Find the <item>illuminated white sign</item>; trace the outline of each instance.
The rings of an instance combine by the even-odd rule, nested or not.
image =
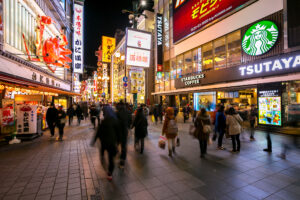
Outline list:
[[[300,66],[300,55],[296,55],[292,56],[279,58],[276,59],[258,63],[239,67],[239,70],[242,76],[257,74],[269,72],[282,71],[292,69]]]
[[[74,73],[83,73],[83,6],[78,4],[75,4],[74,7],[74,25],[73,44],[74,49],[73,56],[73,61]]]
[[[150,50],[151,48],[151,33],[149,33],[137,31],[132,30],[128,29],[127,32],[127,46],[139,48],[146,49]]]
[[[127,47],[126,65],[141,67],[149,67],[150,65],[150,51],[146,50],[139,49]]]
[[[186,86],[189,85],[199,84],[200,83],[200,79],[206,78],[205,77],[205,75],[203,74],[198,74],[200,75],[196,75],[187,77],[181,78],[181,80]]]

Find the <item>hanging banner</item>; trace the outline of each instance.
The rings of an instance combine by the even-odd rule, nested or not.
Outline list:
[[[37,132],[37,105],[19,105],[16,107],[17,113],[17,134],[36,134]]]
[[[73,61],[74,69],[74,73],[83,73],[83,29],[83,6],[79,4],[75,4],[74,7],[74,25],[73,44],[74,49],[73,56],[74,54]]]
[[[115,38],[104,36],[102,36],[102,62],[109,62],[110,64],[111,60],[112,52],[114,51],[116,43],[115,40]]]
[[[155,71],[159,72],[162,72],[163,70],[163,18],[162,14],[159,14],[159,12],[156,16],[156,21],[157,39],[157,70]]]

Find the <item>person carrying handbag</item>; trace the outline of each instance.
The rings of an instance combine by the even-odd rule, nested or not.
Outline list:
[[[232,144],[233,148],[231,152],[239,152],[240,150],[240,140],[239,138],[242,131],[242,127],[241,125],[243,121],[239,114],[237,113],[233,107],[230,107],[226,118],[226,123],[228,132],[231,137],[232,141]]]
[[[196,129],[195,132],[198,137],[200,147],[201,155],[201,156],[199,157],[204,158],[206,153],[207,153],[207,145],[210,133],[212,132],[211,127],[211,122],[210,117],[207,113],[206,109],[204,108],[202,108],[196,119],[194,124]]]

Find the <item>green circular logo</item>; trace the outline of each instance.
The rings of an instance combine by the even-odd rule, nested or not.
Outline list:
[[[270,21],[262,21],[255,24],[248,29],[245,34],[242,41],[242,47],[243,49],[248,55],[255,56],[261,55],[269,51],[274,45],[277,40],[279,31],[278,32],[278,28],[275,23],[274,23]]]

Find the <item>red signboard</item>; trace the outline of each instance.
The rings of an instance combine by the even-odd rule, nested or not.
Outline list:
[[[254,0],[174,0],[173,7],[173,21],[174,25],[173,32],[173,39],[174,43],[196,31],[202,28],[212,22],[223,17],[229,13],[238,9],[242,8],[242,6],[249,2]]]

